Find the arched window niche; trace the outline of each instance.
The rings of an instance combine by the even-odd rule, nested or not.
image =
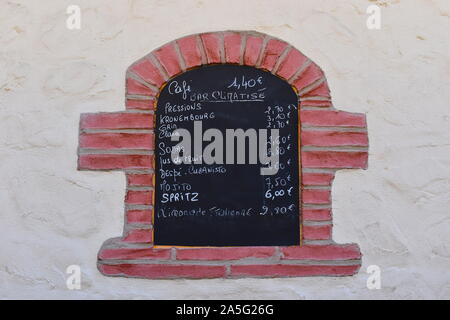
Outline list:
[[[355,274],[361,266],[361,253],[357,244],[337,244],[332,239],[332,211],[331,186],[337,169],[367,169],[368,145],[365,115],[340,111],[334,108],[325,75],[317,65],[288,43],[265,34],[249,31],[226,31],[190,35],[173,41],[153,51],[129,67],[126,73],[126,110],[118,112],[82,114],[80,124],[80,138],[78,166],[80,170],[122,170],[127,176],[123,236],[105,241],[98,255],[98,268],[104,275],[155,279],[326,276],[347,276]],[[266,193],[265,178],[287,179],[287,175],[281,172],[266,176],[255,174],[264,166],[259,162],[253,165],[223,164],[229,174],[200,174],[194,173],[200,165],[180,164],[184,171],[191,167],[196,178],[178,178],[191,190],[164,190],[160,186],[173,180],[162,178],[159,168],[176,169],[163,161],[170,159],[157,147],[162,143],[171,146],[165,133],[172,123],[193,132],[196,118],[189,119],[192,109],[199,105],[203,114],[214,114],[214,118],[200,119],[205,129],[257,129],[270,128],[266,115],[286,117],[290,111],[288,128],[280,128],[280,137],[291,133],[291,145],[287,156],[280,155],[280,163],[291,158],[290,181],[282,182],[296,187],[290,198],[284,202],[270,196],[265,200],[258,196]],[[294,214],[264,215],[264,206],[269,211],[279,210],[286,203],[293,204]],[[201,212],[186,216],[183,212],[168,218],[168,203],[177,208]],[[267,107],[282,107],[268,112]],[[186,202],[194,196],[201,200]],[[215,164],[202,167],[221,167]],[[257,92],[265,92],[262,99]],[[249,207],[254,209],[247,216]]]

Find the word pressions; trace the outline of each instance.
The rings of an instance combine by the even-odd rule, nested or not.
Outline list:
[[[159,96],[156,114],[156,164],[154,245],[194,246],[250,246],[299,245],[300,239],[298,132],[298,106],[297,95],[288,83],[267,72],[250,67],[231,65],[213,65],[190,70],[169,81]]]

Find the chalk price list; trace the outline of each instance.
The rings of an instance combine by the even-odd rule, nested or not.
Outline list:
[[[284,215],[295,214],[297,208],[296,199],[298,199],[298,192],[293,183],[296,179],[292,176],[292,166],[297,166],[297,160],[292,158],[292,153],[297,151],[295,138],[289,129],[296,119],[297,105],[290,104],[286,106],[267,106],[265,111],[267,122],[267,129],[279,129],[279,137],[274,137],[270,136],[268,143],[273,142],[268,148],[268,152],[277,153],[279,161],[273,164],[278,171],[276,175],[270,176],[265,176],[264,181],[265,190],[264,197],[264,204],[261,209],[260,215]]]
[[[198,102],[198,98],[207,100],[211,94],[203,93],[193,95],[190,99],[188,93],[193,89],[184,84],[180,85],[173,81],[170,85],[177,84],[174,88],[183,88],[183,90],[174,90],[174,94],[183,94],[183,100],[187,100],[187,104],[179,105],[167,101],[159,120],[158,133],[159,140],[158,147],[159,172],[160,182],[158,187],[161,194],[161,204],[174,204],[178,202],[189,202],[194,203],[200,201],[200,193],[193,189],[192,184],[182,181],[193,175],[216,174],[226,174],[227,170],[225,165],[197,165],[193,164],[181,166],[174,165],[171,157],[172,151],[177,146],[172,146],[171,137],[173,130],[178,128],[177,122],[192,122],[198,120],[212,121],[215,117],[214,112],[203,112],[204,102]],[[297,113],[297,105],[291,104],[282,106],[276,105],[265,107],[266,128],[269,133],[274,129],[279,129],[279,137],[269,135],[267,143],[267,152],[278,156],[279,161],[270,164],[278,174],[261,176],[264,181],[264,196],[263,205],[260,209],[256,208],[247,208],[240,210],[231,210],[225,209],[233,214],[245,216],[256,215],[267,216],[295,214],[297,209],[298,190],[294,186],[296,180],[292,175],[292,166],[297,166],[297,159],[293,159],[293,152],[297,151],[296,142],[297,138],[290,133],[295,122]],[[188,215],[205,215],[209,214],[216,215],[220,212],[215,206],[205,210],[201,209],[184,212],[171,208],[175,214],[166,214],[167,209],[161,208],[158,214],[162,217],[174,217]],[[245,80],[243,76],[241,83],[236,80],[240,77],[236,77],[227,88],[242,89],[246,90],[254,87],[263,85],[261,78]],[[195,155],[188,159],[194,163],[200,155]],[[262,92],[267,88],[262,88],[256,92]],[[264,96],[254,96],[258,99]],[[177,159],[181,162],[184,159]],[[193,103],[189,100],[197,101]]]

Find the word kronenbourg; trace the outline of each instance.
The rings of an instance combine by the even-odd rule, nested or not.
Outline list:
[[[225,129],[225,142],[226,150],[224,147],[224,138],[222,133],[219,129],[211,128],[207,130],[203,133],[201,121],[194,121],[194,125],[193,154],[192,151],[192,139],[191,134],[187,129],[179,128],[174,130],[171,135],[171,141],[182,141],[172,148],[171,153],[171,159],[174,164],[224,164],[224,150],[225,150],[225,164],[234,164],[237,157],[236,164],[246,164],[246,139],[248,139],[248,164],[257,164],[257,157],[260,164],[268,167],[261,167],[260,172],[261,175],[273,175],[277,174],[279,166],[279,152],[277,152],[277,146],[279,143],[279,129],[270,129],[270,143],[268,139],[267,129],[248,129],[245,131],[242,129]],[[210,142],[202,151],[203,141]]]

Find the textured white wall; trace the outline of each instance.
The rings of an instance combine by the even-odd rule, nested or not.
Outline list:
[[[342,299],[377,298],[450,298],[450,89],[450,2],[446,0],[387,0],[373,1],[351,0],[177,0],[48,0],[44,1],[0,0],[0,298],[244,298],[333,298]],[[227,29],[256,30],[284,39],[302,51],[322,67],[327,75],[335,106],[343,110],[367,113],[370,142],[369,171],[339,171],[333,187],[335,229],[333,238],[338,242],[358,242],[364,255],[363,266],[358,276],[343,278],[322,278],[158,281],[103,277],[96,269],[96,254],[103,241],[122,234],[125,179],[122,173],[80,172],[76,171],[79,114],[83,112],[114,111],[124,109],[124,74],[128,65],[160,45],[186,34]],[[66,9],[69,4],[78,4],[82,9],[82,29],[77,32],[65,29]],[[82,267],[82,291],[67,291],[65,268],[73,263]],[[382,4],[382,30],[367,30],[366,25],[366,7],[374,3]],[[380,266],[382,273],[382,290],[367,290],[365,269],[372,264]]]

